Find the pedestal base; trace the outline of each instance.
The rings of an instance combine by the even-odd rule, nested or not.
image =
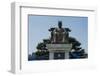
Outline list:
[[[69,52],[65,52],[65,59],[69,59]]]
[[[49,55],[49,59],[51,60],[55,59],[54,54],[54,53],[58,53],[56,52],[50,52]],[[65,59],[69,59],[69,52],[61,52],[64,53],[64,60]],[[63,57],[57,58],[56,56],[56,59],[60,59],[61,58],[62,60]],[[60,55],[59,53],[58,55]]]
[[[54,52],[50,52],[49,54],[49,58],[50,60],[54,59]]]

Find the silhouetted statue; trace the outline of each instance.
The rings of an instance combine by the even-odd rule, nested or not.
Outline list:
[[[48,30],[51,31],[51,42],[54,43],[68,43],[69,32],[72,31],[68,28],[62,28],[62,21],[59,21],[58,24],[58,28],[52,28]]]

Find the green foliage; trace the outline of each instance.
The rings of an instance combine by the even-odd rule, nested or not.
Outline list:
[[[39,43],[36,48],[39,50],[46,50],[46,45],[43,43]]]
[[[80,49],[82,49],[78,47],[82,44],[74,38],[73,37],[69,37],[69,43],[73,44],[72,45],[72,49],[76,50]]]
[[[48,39],[43,39],[44,44],[48,44],[52,42]]]
[[[49,53],[49,51],[37,51],[35,54],[38,56],[48,55]]]

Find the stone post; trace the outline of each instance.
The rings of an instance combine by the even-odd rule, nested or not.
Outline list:
[[[49,55],[49,59],[52,60],[54,59],[54,52],[50,52]]]
[[[65,52],[65,59],[69,59],[69,52]]]

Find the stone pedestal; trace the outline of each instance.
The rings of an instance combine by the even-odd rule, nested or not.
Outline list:
[[[69,59],[69,52],[65,52],[65,59]]]
[[[54,53],[64,53],[64,59],[69,59],[69,52],[71,51],[72,45],[73,44],[48,44],[46,45],[49,52],[49,59],[52,60],[54,59]],[[59,60],[59,57],[58,58]]]
[[[50,52],[49,55],[49,59],[52,60],[54,59],[54,53],[57,53],[55,52]],[[65,52],[64,55],[65,53],[65,57],[63,58],[68,59],[69,59],[69,52]]]
[[[54,59],[54,53],[52,52],[49,53],[49,58],[50,60]]]

